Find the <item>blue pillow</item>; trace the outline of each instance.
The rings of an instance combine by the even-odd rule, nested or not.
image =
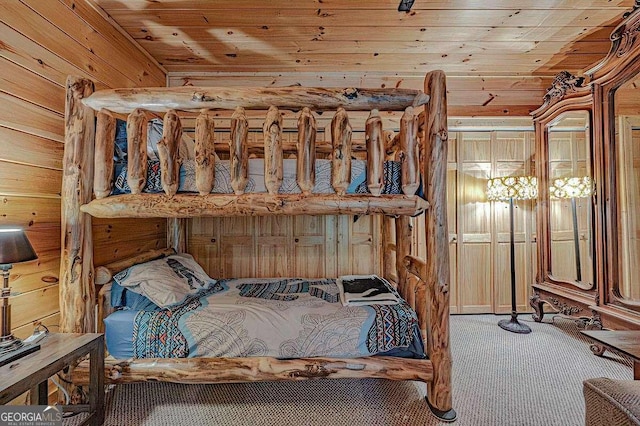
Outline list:
[[[123,308],[138,311],[158,311],[162,309],[151,301],[147,297],[129,290],[119,284],[115,280],[112,281],[111,294],[111,305],[115,308]]]

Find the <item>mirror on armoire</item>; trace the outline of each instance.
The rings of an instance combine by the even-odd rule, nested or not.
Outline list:
[[[591,165],[591,113],[586,111],[572,111],[563,113],[547,125],[548,149],[549,239],[550,259],[550,278],[555,281],[568,283],[585,290],[594,288],[593,272],[592,229],[592,207],[593,183]]]
[[[618,269],[618,282],[614,284],[614,294],[624,302],[632,302],[640,305],[640,78],[636,76],[618,88],[614,96],[616,180],[617,200]]]

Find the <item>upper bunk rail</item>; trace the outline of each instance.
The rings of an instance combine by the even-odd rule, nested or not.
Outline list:
[[[417,107],[428,103],[430,96],[419,90],[392,88],[371,89],[367,88],[318,88],[294,86],[273,88],[257,87],[201,87],[185,86],[172,88],[162,87],[113,89],[100,90],[83,99],[83,103],[96,111],[104,109],[119,113],[129,114],[138,108],[150,111],[165,113],[173,109],[183,111],[197,112],[204,109],[217,110],[233,110],[240,106],[248,110],[266,110],[273,106],[278,108],[299,111],[305,106],[316,111],[334,111],[341,107],[348,111],[365,111],[374,109],[388,111],[401,111],[410,106]]]
[[[272,89],[183,88],[147,89],[118,89],[95,92],[82,102],[92,108],[100,108],[97,115],[93,188],[95,198],[83,211],[104,217],[129,214],[135,217],[153,217],[164,211],[170,217],[186,217],[194,214],[211,215],[318,214],[340,212],[358,214],[376,213],[418,215],[428,207],[426,201],[415,196],[420,184],[422,169],[419,107],[428,102],[429,96],[420,91],[404,89],[324,89],[289,87]],[[264,160],[264,184],[271,199],[261,202],[255,195],[243,201],[237,201],[225,194],[211,194],[215,180],[216,147],[222,148],[214,139],[216,113],[201,106],[233,106],[240,102],[255,108],[263,108],[270,102],[264,121],[262,153]],[[137,202],[135,196],[115,200],[105,200],[111,193],[114,183],[114,140],[116,115],[129,110],[127,121],[127,183],[133,195],[141,194],[147,182],[147,125],[152,113],[146,109],[164,111],[163,134],[158,144],[161,184],[165,196]],[[255,145],[248,142],[249,123],[244,106],[236,106],[230,119],[228,148],[220,149],[229,155],[230,184],[236,196],[244,195],[247,188],[249,155],[255,154]],[[195,125],[195,182],[199,195],[208,199],[197,202],[188,194],[178,194],[180,165],[179,146],[183,131],[178,109],[190,112],[192,102],[200,102]],[[305,206],[305,198],[279,194],[283,181],[283,162],[285,149],[291,150],[292,144],[283,144],[283,118],[279,106],[291,107],[297,105],[296,181],[303,195],[317,198],[313,206]],[[354,147],[347,108],[354,110],[372,106],[389,110],[404,108],[398,135],[390,137],[393,132],[385,132],[379,110],[371,109],[365,124],[365,146]],[[382,203],[367,199],[382,195],[384,184],[384,160],[390,157],[401,161],[402,194],[384,198]],[[315,166],[318,153],[328,153],[331,160],[331,183],[336,195],[312,194],[315,183]],[[366,154],[366,184],[371,194],[345,194],[351,182],[352,154],[356,151]],[[314,112],[321,112],[332,106],[338,106],[330,125],[330,141],[316,142],[317,128]],[[185,202],[194,203],[191,207],[179,208]],[[258,204],[247,209],[248,200]],[[154,211],[144,211],[154,204]],[[313,111],[306,104],[319,109]]]

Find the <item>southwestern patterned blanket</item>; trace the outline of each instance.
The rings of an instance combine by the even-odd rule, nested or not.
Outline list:
[[[425,357],[415,312],[403,301],[396,305],[342,306],[338,299],[338,290],[334,279],[311,280],[291,278],[280,279],[239,279],[221,280],[200,294],[190,297],[178,306],[158,311],[140,311],[135,318],[133,338],[134,356],[138,358],[271,356],[281,358],[318,357],[354,357],[405,351],[402,356]]]

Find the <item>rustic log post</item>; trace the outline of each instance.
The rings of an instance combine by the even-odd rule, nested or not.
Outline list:
[[[63,176],[61,190],[61,248],[59,293],[60,315],[60,332],[81,333],[94,331],[95,317],[94,309],[95,299],[95,290],[93,280],[93,249],[91,216],[81,212],[80,207],[91,201],[94,159],[95,121],[95,112],[80,101],[93,92],[93,83],[86,79],[70,76],[66,82],[65,127],[65,141],[63,163]]]
[[[404,262],[405,256],[411,255],[411,228],[410,217],[406,216],[400,216],[395,219],[396,231],[396,268],[398,280],[398,290],[402,297],[406,299],[406,293],[408,281],[408,272]]]
[[[378,110],[373,109],[370,113],[365,125],[365,138],[367,149],[367,186],[372,195],[377,196],[381,195],[384,185],[384,170],[385,144],[382,121]]]
[[[298,185],[304,194],[310,194],[315,186],[315,168],[316,152],[315,148],[317,127],[315,118],[309,108],[304,107],[298,119],[297,175],[296,177]]]
[[[401,118],[400,125],[400,148],[402,161],[401,165],[402,177],[402,189],[404,194],[408,196],[414,195],[420,186],[420,157],[420,150],[417,135],[418,134],[419,118],[413,107],[407,107]]]
[[[427,291],[426,284],[422,280],[418,282],[415,294],[416,309],[418,320],[418,326],[420,330],[423,341],[427,342],[428,333],[427,331],[428,327],[428,320]]]
[[[394,221],[393,217],[387,216],[382,216],[382,242],[383,264],[383,277],[389,281],[392,281],[397,284],[397,278],[393,275],[395,259],[391,253],[391,249],[395,250],[395,244],[393,238]]]
[[[248,151],[248,121],[246,117],[245,110],[241,107],[237,107],[234,112],[231,119],[230,138],[229,144],[230,148],[230,163],[231,185],[236,195],[240,195],[244,193],[248,180],[248,162],[249,158]]]
[[[196,119],[195,130],[195,172],[196,186],[201,196],[210,193],[214,186],[215,180],[215,126],[213,117],[209,115],[209,110],[203,110]]]
[[[127,123],[127,182],[131,190],[132,195],[141,193],[145,186],[147,173],[147,135],[148,121],[145,112],[140,109],[136,109],[128,116]]]
[[[277,107],[273,106],[269,108],[263,127],[264,143],[264,148],[265,186],[268,192],[273,195],[277,194],[281,186],[283,179],[283,162],[282,139],[282,117]]]
[[[332,155],[332,186],[338,195],[344,195],[350,183],[351,177],[351,144],[352,128],[350,124],[347,112],[342,108],[339,107],[331,122],[331,134],[333,150]]]
[[[187,221],[183,218],[167,218],[167,247],[172,249],[178,253],[183,253],[187,252]]]
[[[160,359],[107,359],[105,365],[105,383],[115,384],[150,381],[155,382],[190,383],[236,383],[266,381],[298,381],[312,379],[379,378],[379,379],[429,381],[432,376],[430,360],[380,356],[353,358],[328,358],[320,357],[285,359],[252,356],[237,358],[205,358],[207,357]],[[72,381],[76,384],[89,384],[90,375],[88,360],[80,363],[73,373]]]
[[[429,324],[429,330],[427,338],[427,353],[434,366],[434,380],[427,384],[428,401],[434,412],[442,418],[454,419],[456,415],[452,407],[451,382],[451,367],[452,363],[449,332],[449,284],[450,280],[447,211],[447,142],[448,138],[447,123],[446,78],[444,72],[439,70],[427,73],[424,84],[425,92],[431,95],[430,102],[426,105],[425,144],[426,157],[424,174],[426,178],[425,194],[430,206],[426,213],[426,239],[427,267],[426,276]]]
[[[399,150],[399,134],[397,135],[394,131],[388,130],[383,131],[385,143],[385,160],[390,161],[396,161],[398,156]]]
[[[163,123],[163,135],[161,139],[158,143],[158,154],[160,162],[161,174],[161,185],[166,195],[170,196],[174,196],[177,192],[179,184],[179,176],[180,160],[178,151],[180,142],[182,137],[182,128],[180,119],[175,110],[170,110],[165,115]]]
[[[116,120],[112,114],[106,110],[101,110],[97,116],[95,147],[94,174],[94,183],[93,183],[95,198],[100,199],[110,195],[113,186],[114,160],[114,149],[116,129]]]

